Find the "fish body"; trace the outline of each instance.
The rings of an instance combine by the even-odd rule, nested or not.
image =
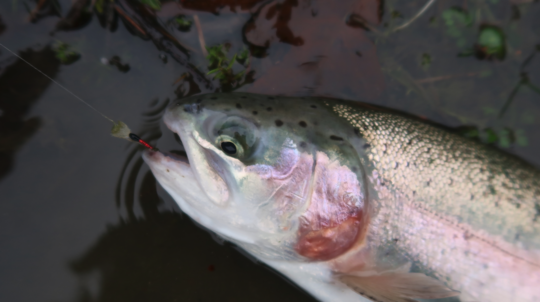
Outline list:
[[[540,301],[540,172],[521,160],[428,123],[396,113],[332,99],[274,97],[243,93],[199,95],[180,100],[168,109],[164,117],[166,125],[181,138],[187,157],[147,150],[143,157],[159,182],[177,202],[181,209],[202,225],[235,244],[282,273],[322,301],[370,301],[397,302],[457,297],[455,301]]]

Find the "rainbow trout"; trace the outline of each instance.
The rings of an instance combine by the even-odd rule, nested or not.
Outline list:
[[[158,181],[184,211],[200,224],[241,247],[295,282],[321,301],[366,301],[399,302],[448,298],[454,301],[504,302],[517,301],[540,301],[540,172],[519,159],[413,118],[391,112],[331,99],[274,97],[243,93],[195,95],[177,102],[167,110],[164,120],[170,130],[178,134],[188,157],[146,150],[143,156]]]

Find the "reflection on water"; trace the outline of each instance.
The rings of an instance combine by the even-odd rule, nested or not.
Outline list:
[[[391,31],[414,16],[426,1],[372,0],[320,1],[284,0],[158,1],[162,8],[157,11],[137,0],[93,1],[87,0],[1,1],[0,7],[0,41],[108,115],[126,121],[142,138],[165,149],[181,149],[171,133],[160,122],[161,115],[170,100],[200,93],[235,90],[269,94],[294,95],[324,95],[371,103],[401,110],[452,127],[460,126],[465,135],[495,145],[539,165],[540,61],[538,56],[540,37],[539,1],[440,1],[402,31]],[[87,301],[194,301],[313,300],[266,268],[251,261],[228,244],[217,244],[210,234],[192,222],[159,187],[139,156],[142,147],[107,137],[108,125],[50,86],[50,82],[0,48],[0,215],[0,236],[4,257],[0,261],[0,300],[5,301]],[[504,33],[505,55],[498,59],[488,42],[479,39],[483,24],[494,25]],[[69,66],[60,64],[53,49],[44,46],[62,42],[82,56]],[[473,55],[479,50],[487,55],[480,61]],[[95,276],[97,288],[88,280]]]
[[[156,191],[156,181],[148,170],[144,175],[137,191],[139,198],[139,205],[143,213],[140,218],[130,214],[127,219],[108,227],[106,232],[82,255],[68,264],[72,271],[83,279],[87,275],[98,272],[99,289],[96,295],[88,285],[84,285],[75,301],[246,301],[273,301],[285,299],[289,301],[314,301],[310,296],[289,286],[284,286],[284,281],[276,275],[268,273],[267,269],[247,258],[229,244],[218,245],[207,232],[198,227],[185,215],[169,210],[159,210],[160,199]]]
[[[244,34],[248,43],[265,48],[268,56],[272,58],[272,62],[254,84],[245,91],[293,96],[302,95],[319,95],[365,101],[376,99],[381,93],[384,85],[374,43],[367,37],[365,29],[343,21],[349,16],[355,15],[375,25],[380,23],[380,8],[377,1],[360,1],[354,0],[313,2],[309,5],[294,0],[269,2],[258,9],[250,21],[245,26]],[[287,81],[283,80],[283,75],[287,75]]]
[[[19,59],[11,63],[14,60],[11,60],[0,63],[0,179],[10,172],[13,167],[14,157],[16,152],[37,130],[42,122],[38,116],[31,117],[27,117],[31,108],[38,100],[44,92],[51,84],[49,80],[37,73],[26,63]],[[39,51],[31,50],[20,52],[20,56],[25,60],[32,64],[53,78],[56,76],[59,70],[60,62],[56,59],[55,54],[50,47],[46,47]],[[2,29],[1,20],[0,21],[0,33]]]

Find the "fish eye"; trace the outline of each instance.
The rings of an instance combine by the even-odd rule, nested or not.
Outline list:
[[[244,158],[244,148],[240,142],[240,141],[235,138],[228,135],[220,135],[216,140],[216,146],[222,150],[226,155],[240,159]]]
[[[229,141],[223,141],[225,142],[221,142],[221,147],[224,152],[229,155],[234,155],[237,153],[237,149],[235,144]]]
[[[250,121],[240,117],[234,116],[228,116],[228,117],[215,123],[210,131],[210,135],[215,137],[214,143],[215,147],[221,150],[225,155],[236,158],[242,161],[249,160],[254,153],[258,150],[258,142],[259,140],[257,127]]]

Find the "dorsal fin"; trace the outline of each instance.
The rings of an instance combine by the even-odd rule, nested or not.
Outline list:
[[[449,297],[458,296],[459,292],[453,291],[437,280],[420,273],[397,273],[386,273],[378,275],[367,276],[343,275],[338,275],[338,279],[355,291],[377,302],[416,302],[416,299],[437,299]]]

